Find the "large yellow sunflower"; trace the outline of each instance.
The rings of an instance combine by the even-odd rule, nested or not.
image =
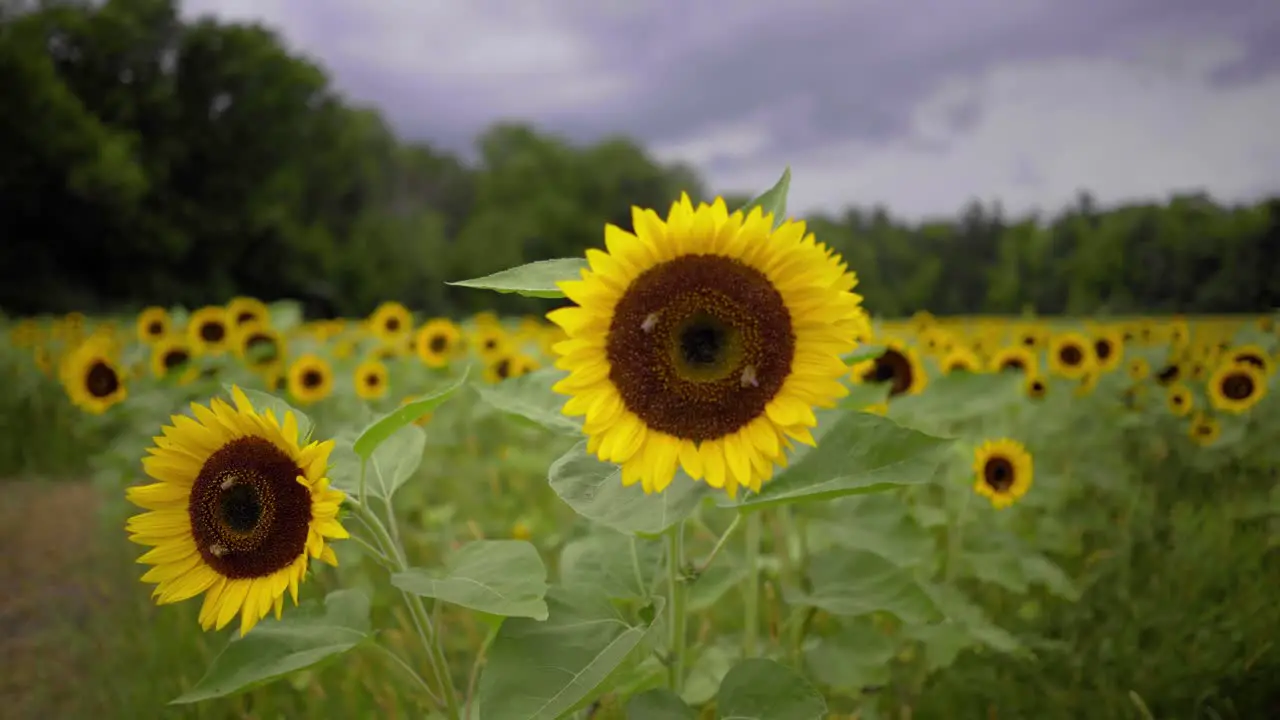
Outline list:
[[[456,350],[462,333],[453,322],[446,318],[435,318],[426,322],[417,332],[414,343],[414,351],[422,363],[428,367],[439,368],[446,366]]]
[[[852,292],[857,280],[838,256],[807,232],[804,222],[786,221],[774,230],[773,214],[728,212],[723,199],[694,207],[687,194],[673,204],[665,221],[651,210],[632,208],[633,233],[607,224],[604,250],[589,249],[581,280],[561,282],[560,287],[575,304],[547,314],[570,338],[556,345],[557,366],[570,372],[554,389],[572,396],[563,409],[567,415],[584,415],[589,450],[603,460],[621,465],[624,485],[640,483],[646,492],[663,491],[679,469],[735,496],[739,486],[757,491],[784,459],[792,439],[813,445],[814,407],[830,407],[848,391],[839,378],[848,371],[840,356],[854,349],[861,297]]]
[[[1227,362],[1218,367],[1207,381],[1207,389],[1210,402],[1215,409],[1235,414],[1244,413],[1254,406],[1267,394],[1267,377],[1261,369],[1247,362]]]
[[[295,415],[287,412],[281,422],[269,409],[259,414],[239,387],[233,389],[234,407],[217,398],[208,407],[192,403],[193,417],[175,415],[142,462],[145,473],[158,482],[127,488],[127,499],[148,511],[129,518],[126,527],[133,542],[152,547],[138,561],[153,566],[141,579],[157,585],[153,594],[158,604],[174,603],[205,593],[198,620],[205,630],[224,628],[239,613],[241,636],[273,610],[279,618],[287,588],[295,604],[311,557],[336,566],[337,559],[327,541],[349,537],[337,517],[344,494],[330,489],[325,475],[333,441],[300,443]]]
[[[219,306],[208,306],[196,310],[188,321],[187,328],[188,340],[197,354],[206,355],[215,355],[223,353],[226,349],[230,334],[227,324],[227,319],[225,309]]]
[[[333,387],[333,369],[326,360],[314,354],[304,354],[296,359],[289,367],[287,375],[287,386],[291,395],[300,403],[309,404],[324,399],[331,394]]]
[[[136,320],[136,333],[139,341],[145,344],[154,343],[165,337],[170,333],[171,319],[167,310],[163,307],[151,306],[140,312]]]
[[[79,345],[63,358],[60,367],[60,378],[72,402],[81,409],[92,414],[101,414],[127,397],[127,392],[122,371],[112,355],[106,342],[98,338],[90,338]]]
[[[1020,442],[1005,438],[985,442],[975,450],[974,469],[976,477],[973,488],[975,493],[989,498],[995,508],[1000,509],[1010,506],[1024,495],[1030,488],[1033,478],[1033,464],[1032,457]]]

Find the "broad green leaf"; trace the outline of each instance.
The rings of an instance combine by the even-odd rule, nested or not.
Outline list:
[[[380,443],[367,462],[366,473],[366,491],[373,496],[389,501],[397,489],[410,479],[419,467],[423,459],[426,439],[424,430],[419,426],[410,424],[398,429],[384,441]]]
[[[392,584],[405,591],[424,597],[434,598],[470,609],[504,617],[522,617],[545,620],[548,612],[545,600],[547,571],[535,547],[524,540],[479,540],[468,543],[448,558],[443,569],[438,571],[421,568],[412,568],[392,576]]]
[[[694,710],[676,695],[669,690],[661,688],[657,688],[632,697],[626,706],[626,720],[695,720],[697,716]]]
[[[714,564],[698,577],[689,589],[686,608],[691,613],[698,613],[712,608],[727,593],[734,589],[748,574],[746,566],[724,551],[719,555]]]
[[[295,408],[284,400],[272,394],[248,388],[241,387],[241,389],[257,411],[261,413],[270,410],[277,420],[283,425],[286,413],[293,413],[298,426],[298,434],[300,443],[306,441],[312,434],[314,427],[312,420],[304,413]],[[222,385],[228,396],[232,396],[232,385],[227,383]]]
[[[415,422],[447,400],[467,379],[468,372],[464,371],[462,375],[446,386],[403,405],[382,417],[364,429],[354,443],[353,448],[357,455],[367,460],[371,459],[375,450],[402,428],[412,426]]]
[[[662,542],[620,534],[606,529],[571,541],[561,551],[559,566],[560,583],[567,586],[582,585],[595,588],[614,599],[636,599],[648,597],[655,576],[662,566],[665,551]]]
[[[569,588],[553,585],[546,597],[549,613],[546,621],[540,622],[524,618],[510,618],[503,623],[490,649],[487,662],[479,683],[478,694],[484,720],[556,720],[594,700],[607,689],[608,682],[613,674],[644,651],[646,638],[654,627],[660,625],[662,604],[658,602],[649,622],[635,621],[625,618],[605,594],[581,587]]]
[[[545,368],[520,377],[509,379],[495,385],[474,385],[482,401],[500,411],[522,417],[555,432],[573,435],[582,433],[581,419],[564,415],[561,411],[567,398],[552,391],[552,386],[568,374],[563,371],[553,368]]]
[[[245,636],[232,639],[193,688],[170,703],[187,704],[225,696],[270,682],[349,650],[370,636],[370,599],[359,590],[336,590],[325,597],[323,608],[314,602],[286,612],[281,620],[267,619]]]
[[[847,364],[852,365],[866,361],[876,359],[885,353],[887,347],[876,345],[863,345],[858,347],[854,350],[841,356],[841,360]]]
[[[864,687],[887,685],[890,678],[889,664],[896,653],[900,642],[877,630],[867,618],[855,618],[846,620],[837,634],[822,638],[805,652],[805,663],[814,678],[827,687],[857,696]]]
[[[805,678],[794,670],[775,661],[761,658],[753,658],[742,661],[732,668],[723,680],[716,699],[718,717],[724,720],[823,720],[827,715],[827,706],[821,695]]]
[[[353,497],[357,496],[359,488],[359,480],[361,461],[354,451],[353,446],[356,435],[353,431],[347,430],[338,434],[333,438],[334,446],[330,453],[327,475],[330,480],[332,488],[344,492]]]
[[[539,261],[501,271],[484,277],[447,283],[454,286],[490,290],[505,294],[514,293],[527,297],[540,298],[563,298],[564,294],[558,287],[557,282],[577,280],[581,278],[581,270],[590,268],[585,258],[564,258]]]
[[[740,643],[730,643],[727,638],[713,644],[699,646],[693,650],[696,654],[690,667],[681,696],[686,703],[697,706],[713,701],[721,685],[723,678],[741,657]]]
[[[679,472],[671,485],[662,493],[645,494],[639,485],[624,487],[621,481],[621,470],[618,466],[600,461],[586,452],[586,442],[581,442],[556,461],[549,470],[550,485],[557,495],[581,516],[625,533],[659,534],[689,515],[710,491],[704,483],[694,481]]]
[[[745,216],[754,208],[759,206],[765,215],[773,213],[775,228],[785,220],[788,196],[791,178],[791,170],[787,167],[775,185],[747,203],[741,209]]]
[[[736,507],[751,510],[790,503],[826,500],[843,496],[887,490],[898,486],[922,484],[931,482],[937,468],[946,460],[953,441],[932,436],[901,426],[889,419],[866,413],[846,413],[820,440],[817,446],[765,485],[760,494],[751,494],[737,502]],[[731,501],[720,504],[734,506]]]
[[[940,620],[941,616],[927,591],[916,579],[911,570],[901,568],[871,552],[834,549],[816,554],[810,559],[809,574],[811,588],[807,593],[797,589],[785,591],[788,602],[815,607],[836,615],[857,617],[877,612],[888,612],[909,623],[924,623]]]
[[[867,383],[863,384],[848,384],[848,395],[840,400],[837,407],[843,411],[864,411],[867,407],[887,402],[890,389],[889,383]]]
[[[932,602],[946,618],[944,622],[926,625],[908,625],[903,628],[905,635],[924,644],[927,663],[932,671],[950,665],[962,650],[980,644],[1002,653],[1018,653],[1025,650],[1018,639],[993,623],[982,610],[957,589],[944,585],[930,585],[927,590]]]
[[[880,493],[843,498],[826,507],[826,516],[812,519],[807,523],[808,548],[812,553],[834,546],[873,552],[901,567],[913,567],[931,563],[935,557],[935,538],[917,523],[899,493]]]

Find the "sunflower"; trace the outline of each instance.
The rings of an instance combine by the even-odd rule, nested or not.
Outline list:
[[[187,327],[188,339],[192,348],[200,355],[217,355],[225,351],[230,335],[227,325],[227,320],[224,308],[217,306],[206,306],[194,312],[188,322]]]
[[[1266,395],[1267,387],[1267,379],[1262,370],[1251,364],[1244,362],[1229,362],[1223,364],[1212,374],[1207,383],[1207,389],[1211,405],[1216,409],[1236,414],[1243,413],[1250,409]]]
[[[435,318],[426,322],[416,333],[414,347],[415,353],[424,365],[434,368],[440,368],[446,366],[456,350],[461,337],[461,332],[455,324],[446,318]]]
[[[383,362],[376,360],[368,360],[359,364],[354,373],[354,382],[357,394],[360,398],[368,400],[382,398],[388,390],[388,368]]]
[[[175,378],[179,384],[187,384],[197,377],[199,370],[192,361],[192,353],[185,337],[171,336],[152,345],[149,365],[152,375],[157,378]]]
[[[1033,326],[1028,326],[1015,331],[1015,335],[1016,344],[1021,347],[1034,353],[1044,347],[1048,333],[1044,328]]]
[[[1048,362],[1052,372],[1068,379],[1081,379],[1094,368],[1093,345],[1084,335],[1069,332],[1056,335],[1051,338],[1047,355]]]
[[[1028,375],[1024,381],[1024,392],[1029,399],[1036,400],[1041,400],[1047,395],[1048,387],[1045,380],[1037,375]]]
[[[539,365],[534,359],[522,354],[512,354],[500,357],[485,365],[483,376],[486,382],[497,383],[507,379],[520,377],[537,369]]]
[[[1099,373],[1108,373],[1118,368],[1123,361],[1124,355],[1124,342],[1123,333],[1117,328],[1106,328],[1094,334],[1092,341],[1096,368]]]
[[[265,326],[270,324],[270,311],[264,303],[257,299],[249,297],[236,297],[229,302],[226,308],[226,316],[228,324],[235,328],[251,324],[256,324]]]
[[[1035,375],[1038,371],[1038,362],[1034,350],[1019,345],[1015,345],[998,350],[991,358],[988,364],[989,369],[994,372],[1021,372],[1028,375]]]
[[[222,629],[239,613],[242,636],[273,609],[277,619],[282,612],[286,588],[297,605],[299,585],[307,573],[310,557],[336,566],[338,560],[327,541],[349,537],[337,517],[344,494],[330,489],[325,475],[333,441],[300,443],[295,415],[289,411],[280,422],[270,410],[259,413],[238,386],[232,390],[235,407],[216,397],[208,407],[192,403],[193,417],[175,415],[142,462],[146,474],[158,482],[127,488],[127,498],[146,511],[128,519],[126,527],[132,541],[151,548],[138,561],[153,566],[141,579],[157,585],[153,595],[159,605],[177,602],[205,593],[198,620],[204,630]]]
[[[1021,443],[1006,438],[986,441],[975,450],[973,466],[976,478],[973,488],[977,494],[987,497],[995,508],[1000,509],[1010,506],[1027,492],[1033,482],[1033,464],[1032,457]]]
[[[1268,352],[1260,346],[1251,344],[1233,348],[1227,351],[1222,361],[1236,363],[1243,363],[1255,366],[1265,375],[1270,375],[1273,370],[1272,360]]]
[[[1135,382],[1139,382],[1147,378],[1150,374],[1150,366],[1147,360],[1141,357],[1134,357],[1128,361],[1126,371],[1128,378]]]
[[[1192,420],[1187,429],[1188,436],[1199,446],[1206,447],[1215,443],[1221,435],[1221,426],[1215,418],[1203,413],[1198,413]]]
[[[163,307],[151,306],[140,312],[136,320],[136,334],[139,341],[145,344],[150,344],[158,341],[169,335],[171,324],[171,319],[167,310]]]
[[[325,359],[313,354],[306,354],[299,357],[290,365],[287,376],[287,383],[290,394],[301,403],[308,404],[329,397],[333,388],[333,375],[331,366]]]
[[[260,371],[280,365],[285,353],[285,342],[278,331],[257,321],[247,321],[235,329],[234,347],[236,354],[248,366]]]
[[[590,269],[582,271],[582,279],[558,284],[574,305],[547,314],[571,338],[556,345],[557,366],[571,373],[554,388],[572,396],[563,409],[567,415],[584,415],[589,450],[603,460],[621,464],[623,485],[640,482],[646,492],[665,490],[678,469],[734,496],[742,485],[757,491],[784,459],[792,439],[813,445],[814,406],[829,407],[848,392],[838,379],[848,371],[840,356],[857,347],[852,335],[861,323],[855,277],[836,253],[814,239],[803,222],[785,221],[775,229],[773,214],[728,212],[723,199],[697,207],[684,195],[673,204],[665,223],[653,210],[632,209],[634,234],[608,224],[604,237],[608,251],[587,250]]]
[[[371,315],[368,320],[370,332],[387,345],[402,344],[405,337],[411,334],[413,329],[412,315],[407,308],[397,302],[387,301],[379,305]]]
[[[1194,410],[1194,398],[1189,388],[1181,383],[1176,383],[1166,388],[1166,409],[1176,417],[1184,417]]]
[[[957,371],[976,373],[981,371],[982,365],[980,358],[970,347],[962,345],[956,345],[944,356],[940,363],[941,373],[948,374]]]
[[[471,333],[469,340],[479,358],[487,363],[494,362],[509,352],[510,340],[509,336],[501,326],[486,322],[476,326]]]
[[[101,414],[127,397],[127,391],[120,366],[114,360],[106,343],[92,338],[79,345],[63,358],[60,370],[61,380],[72,402],[81,409],[92,414]]]
[[[928,377],[915,350],[898,341],[891,340],[886,343],[885,352],[873,360],[868,370],[862,372],[860,383],[889,383],[889,397],[905,394],[915,395],[922,392],[928,383]]]

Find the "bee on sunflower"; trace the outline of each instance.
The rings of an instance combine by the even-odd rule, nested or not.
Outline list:
[[[1031,486],[1033,479],[1033,458],[1021,443],[1015,440],[1005,438],[986,441],[975,449],[973,466],[976,477],[973,489],[975,493],[988,498],[995,509],[1005,509],[1024,496]]]
[[[60,379],[73,404],[90,414],[101,414],[127,397],[127,391],[122,370],[115,360],[106,341],[96,338],[90,338],[80,344],[61,360]]]
[[[1237,414],[1246,412],[1255,405],[1267,394],[1267,377],[1261,369],[1247,362],[1228,362],[1219,366],[1210,377],[1207,383],[1207,387],[1210,403],[1217,410]]]
[[[143,469],[155,482],[126,489],[126,498],[146,511],[130,518],[125,525],[131,541],[150,548],[138,561],[153,566],[140,579],[157,585],[153,594],[158,605],[174,603],[205,594],[198,621],[204,630],[221,630],[239,614],[241,636],[272,611],[280,617],[286,589],[295,603],[311,557],[335,566],[338,561],[328,541],[349,537],[337,516],[345,495],[330,489],[326,473],[333,442],[299,440],[296,418],[291,411],[280,420],[269,410],[258,412],[239,388],[232,388],[233,406],[216,397],[208,406],[192,403],[193,417],[174,415],[143,461]]]
[[[604,250],[590,249],[582,279],[558,284],[573,305],[547,314],[570,338],[556,345],[557,367],[570,372],[554,389],[570,397],[563,410],[566,415],[584,415],[589,451],[605,461],[621,464],[623,485],[639,483],[646,492],[663,491],[681,467],[689,476],[735,496],[741,486],[758,492],[794,441],[813,445],[814,407],[831,407],[849,391],[839,380],[848,370],[840,356],[855,349],[861,298],[852,292],[857,280],[838,256],[808,233],[804,222],[786,221],[774,228],[774,216],[759,209],[729,213],[723,199],[695,207],[686,193],[673,204],[665,220],[651,210],[632,208],[632,232],[607,224]]]

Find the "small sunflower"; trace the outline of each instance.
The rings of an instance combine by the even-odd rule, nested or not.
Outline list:
[[[976,373],[982,371],[982,363],[978,355],[966,345],[956,345],[943,357],[940,363],[941,373],[948,374],[958,371]]]
[[[385,344],[392,345],[402,345],[405,337],[411,334],[413,329],[413,321],[412,316],[408,309],[398,302],[388,301],[379,305],[371,315],[368,320],[370,331]]]
[[[333,387],[333,373],[330,364],[324,359],[314,354],[306,354],[299,357],[290,365],[287,376],[289,393],[301,403],[308,404],[324,399],[331,394]]]
[[[1019,372],[1029,375],[1038,373],[1038,361],[1034,350],[1029,347],[1018,345],[999,349],[991,358],[988,365],[991,372]]]
[[[1158,385],[1167,387],[1179,381],[1184,376],[1184,370],[1181,362],[1171,361],[1159,369],[1155,374],[1155,379]]]
[[[975,449],[974,470],[976,478],[973,488],[976,493],[990,499],[992,505],[998,509],[1007,508],[1027,493],[1033,481],[1033,464],[1032,457],[1020,442],[1005,438],[985,442]]]
[[[1093,339],[1093,355],[1095,360],[1096,368],[1099,373],[1107,373],[1113,371],[1122,364],[1124,357],[1124,339],[1122,331],[1117,328],[1106,328],[1094,334]]]
[[[171,319],[167,310],[163,307],[151,306],[140,312],[136,320],[136,332],[138,340],[145,344],[150,344],[158,341],[168,336],[171,328]]]
[[[1094,368],[1093,345],[1086,337],[1077,333],[1062,333],[1052,337],[1049,344],[1048,360],[1051,371],[1058,375],[1070,379],[1081,379]]]
[[[1262,370],[1251,364],[1244,362],[1229,362],[1223,364],[1212,374],[1207,383],[1207,389],[1211,405],[1216,409],[1226,412],[1237,414],[1244,413],[1254,406],[1267,394],[1267,379]]]
[[[91,339],[80,344],[62,360],[60,378],[72,402],[81,409],[92,414],[101,414],[127,397],[122,370],[110,353],[107,344],[99,340]]]
[[[786,221],[774,229],[774,217],[759,210],[729,213],[722,199],[695,207],[686,194],[673,204],[665,222],[654,211],[632,208],[633,234],[609,224],[604,235],[608,252],[590,248],[582,279],[558,284],[575,306],[555,310],[547,316],[571,337],[556,346],[557,366],[571,373],[554,388],[572,396],[564,408],[567,415],[584,415],[589,450],[605,461],[621,464],[623,484],[640,483],[646,492],[665,490],[679,469],[733,496],[741,486],[757,491],[784,459],[792,439],[813,445],[814,407],[830,407],[848,391],[838,379],[848,371],[840,356],[857,347],[853,336],[862,322],[855,278],[837,254],[807,234],[804,222]]]
[[[330,489],[325,475],[333,441],[300,443],[295,415],[289,411],[280,422],[269,409],[259,413],[239,388],[233,388],[234,407],[217,398],[208,407],[192,403],[193,417],[175,415],[142,462],[145,473],[158,482],[127,488],[127,499],[147,511],[129,518],[126,527],[132,541],[151,548],[138,561],[153,566],[141,579],[157,585],[153,595],[159,605],[179,602],[205,593],[198,620],[204,630],[221,630],[239,614],[241,636],[272,611],[281,616],[286,588],[297,605],[299,584],[305,579],[310,557],[336,566],[338,560],[327,541],[349,537],[337,517],[344,494]]]
[[[389,374],[387,366],[383,362],[376,360],[368,360],[359,364],[354,373],[354,382],[357,394],[360,398],[368,400],[381,398],[386,395],[388,388],[388,380]]]
[[[180,384],[186,384],[194,380],[200,372],[192,361],[193,355],[185,338],[181,337],[171,336],[152,345],[149,365],[152,375],[157,378],[175,379]]]
[[[1024,392],[1029,399],[1036,400],[1042,400],[1047,394],[1048,390],[1048,386],[1045,380],[1041,377],[1037,375],[1028,375],[1024,381]]]
[[[1215,418],[1203,413],[1198,413],[1188,426],[1187,433],[1194,443],[1202,447],[1212,446],[1221,436],[1221,425]]]
[[[235,353],[249,367],[259,370],[271,368],[280,364],[285,354],[285,342],[279,332],[255,320],[250,320],[238,326],[235,332]]]
[[[1170,413],[1176,417],[1183,417],[1191,413],[1194,408],[1194,398],[1190,388],[1180,383],[1176,383],[1166,388],[1166,407]]]
[[[1139,382],[1147,378],[1150,374],[1151,370],[1148,362],[1145,358],[1139,357],[1133,357],[1128,362],[1126,368],[1126,372],[1129,379],[1135,382]]]
[[[444,368],[455,353],[461,337],[461,332],[453,322],[445,318],[434,318],[425,323],[415,334],[414,352],[424,365],[433,368]]]
[[[198,355],[215,355],[223,353],[226,349],[230,334],[227,324],[227,319],[225,309],[218,306],[208,306],[199,309],[192,314],[187,325],[188,342]]]
[[[476,326],[469,339],[470,343],[478,357],[487,363],[494,362],[510,352],[510,338],[504,329],[499,325],[486,322]]]
[[[487,364],[484,370],[484,378],[487,382],[496,383],[508,379],[520,377],[537,369],[538,364],[534,359],[522,354],[514,354],[501,357]]]
[[[1227,350],[1222,362],[1243,363],[1251,365],[1258,369],[1265,375],[1270,375],[1273,371],[1272,359],[1265,349],[1257,345],[1245,345]]]
[[[226,308],[226,315],[227,323],[233,328],[237,328],[252,324],[266,326],[270,324],[270,312],[267,306],[261,301],[255,298],[247,297],[236,297],[229,302]]]
[[[928,377],[916,351],[900,342],[890,340],[886,345],[885,352],[873,361],[871,366],[860,378],[861,383],[872,384],[889,383],[889,397],[905,394],[915,395],[921,393],[928,384]]]

